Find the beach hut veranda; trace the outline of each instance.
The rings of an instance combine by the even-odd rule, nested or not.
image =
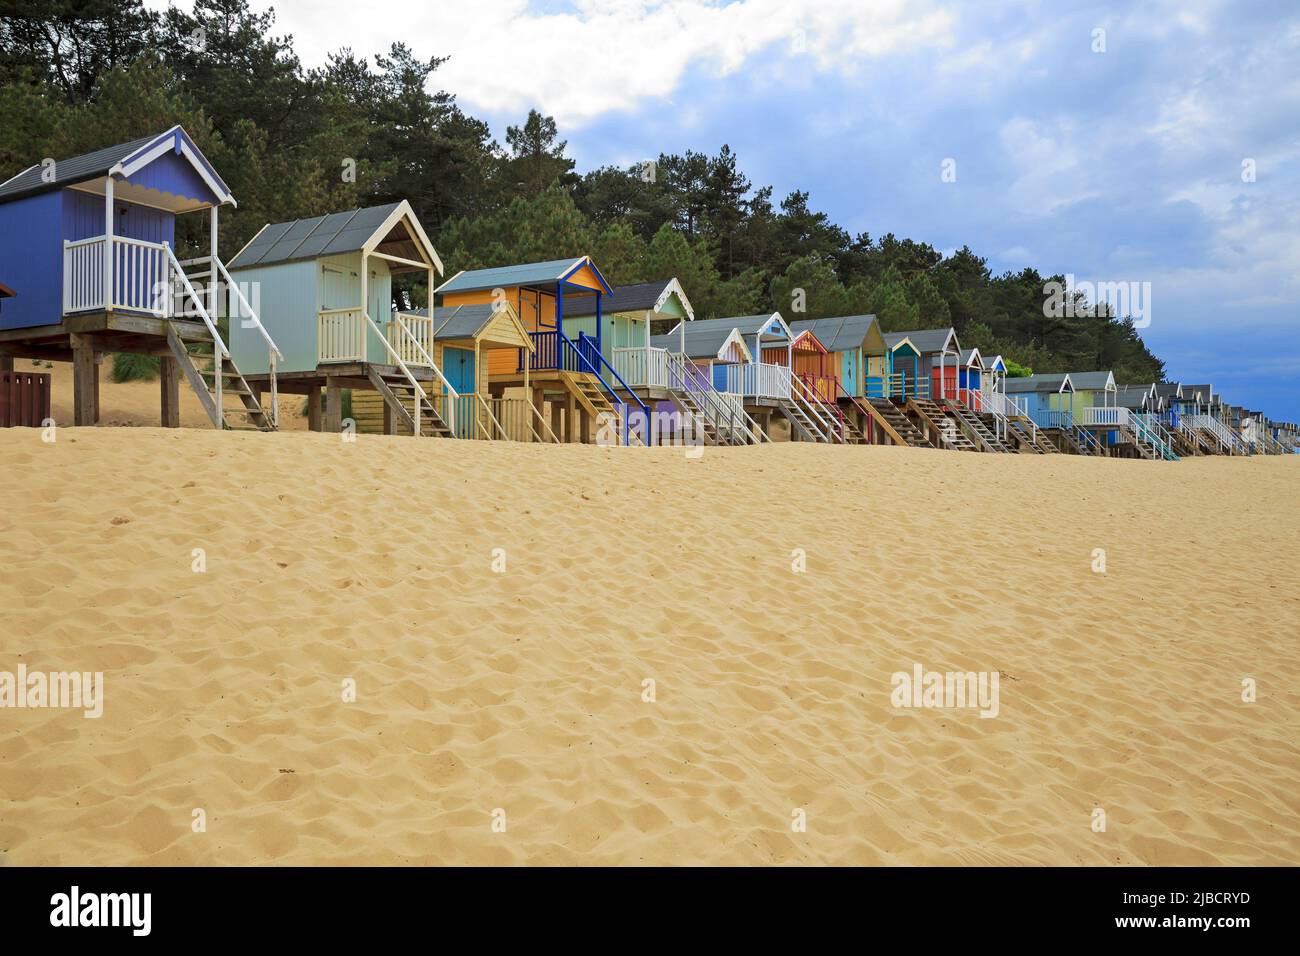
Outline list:
[[[160,356],[162,380],[160,418],[165,427],[179,427],[179,384],[182,374],[194,390],[214,427],[274,429],[278,413],[274,376],[270,377],[271,407],[264,409],[230,354],[221,321],[228,313],[257,336],[261,359],[273,368],[281,353],[253,307],[234,284],[219,254],[219,210],[237,203],[222,177],[182,127],[175,127],[72,157],[41,160],[0,184],[0,257],[15,295],[0,314],[0,362],[11,366],[14,357],[68,361],[73,363],[74,423],[85,425],[99,421],[97,366],[107,352]],[[207,213],[203,238],[187,259],[176,248],[178,218]]]

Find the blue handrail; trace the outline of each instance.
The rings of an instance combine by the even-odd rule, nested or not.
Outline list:
[[[614,400],[623,405],[626,413],[627,403],[621,400],[615,391],[600,374],[598,364],[594,366],[586,352],[594,356],[609,369],[615,379],[642,410],[646,436],[645,443],[649,445],[650,411],[648,407],[627,384],[597,346],[588,345],[591,341],[583,332],[579,332],[579,343],[585,347],[581,348],[565,336],[562,330],[557,330],[562,341],[569,346],[597,379]],[[624,413],[624,445],[629,443],[629,425],[628,416]]]

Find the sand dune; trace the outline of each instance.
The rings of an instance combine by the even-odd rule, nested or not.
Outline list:
[[[103,671],[107,701],[98,721],[69,710],[0,710],[0,855],[10,864],[484,863],[1300,864],[1300,670],[1295,647],[1298,460],[1278,459],[1140,462],[798,445],[682,452],[427,441],[138,429],[62,429],[51,446],[26,429],[0,433],[4,573],[0,575],[0,668]],[[969,710],[898,710],[891,705],[891,674],[913,667],[1000,673],[1000,713],[988,720]],[[1241,701],[1242,678],[1259,680],[1258,701]],[[205,550],[207,573],[192,572],[193,549]],[[192,832],[193,809],[205,811],[207,832]],[[1106,574],[1091,570],[1096,548],[1106,550]],[[356,702],[340,699],[344,680],[356,680]],[[791,571],[796,548],[806,553],[806,573]],[[1095,808],[1106,811],[1105,833],[1091,828]],[[806,833],[791,830],[795,810],[806,813]]]

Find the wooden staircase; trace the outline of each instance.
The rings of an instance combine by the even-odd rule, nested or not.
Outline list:
[[[704,438],[704,445],[714,446],[732,443],[727,439],[720,437],[717,429],[695,397],[686,389],[670,390],[670,395],[674,404],[683,416],[689,416],[700,425]]]
[[[620,444],[624,430],[624,412],[610,400],[610,396],[602,387],[597,379],[588,373],[563,371],[560,376],[569,392],[573,394],[578,405],[591,416],[593,421],[599,423],[602,414],[609,416],[608,420],[616,421]],[[634,440],[638,444],[646,444],[640,436],[629,432],[629,441]]]
[[[905,408],[921,421],[923,430],[928,430],[936,446],[961,451],[980,451],[975,444],[960,428],[957,421],[949,417],[937,403],[930,399],[910,398]]]
[[[1076,455],[1086,455],[1090,454],[1069,430],[1062,428],[1051,428],[1041,430],[1050,440],[1054,440],[1061,451]]]
[[[1006,446],[985,423],[985,422],[966,405],[958,400],[952,399],[945,399],[942,404],[947,412],[966,428],[968,435],[982,451],[1000,453],[1012,453],[1012,449]]]
[[[1033,454],[1045,454],[1044,450],[1035,439],[1033,430],[1027,419],[1009,416],[1007,420],[1009,436],[1016,440],[1019,445],[1020,452],[1027,452]]]
[[[792,431],[796,432],[802,441],[815,442],[825,442],[826,440],[805,411],[792,399],[777,399],[777,408],[787,419],[791,425]]]
[[[228,356],[217,362],[212,342],[186,343],[180,339],[174,327],[169,324],[167,334],[168,347],[174,359],[200,401],[214,426],[225,430],[276,431],[276,425],[255,396],[241,373]]]
[[[887,398],[869,398],[868,401],[881,428],[894,444],[923,448],[930,448],[934,447],[897,405]]]
[[[407,434],[416,434],[414,411],[418,394],[420,427],[418,432],[421,437],[451,438],[451,429],[432,404],[423,388],[417,390],[402,372],[383,373],[368,363],[366,369],[367,376],[376,390],[383,398],[399,428]]]

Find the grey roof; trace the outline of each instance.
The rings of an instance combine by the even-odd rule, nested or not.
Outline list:
[[[1151,390],[1150,386],[1135,385],[1137,386],[1118,386],[1114,404],[1132,409],[1146,407],[1151,397]]]
[[[33,165],[0,186],[0,203],[61,188],[65,186],[105,176],[111,168],[163,134],[156,133],[149,136],[66,159],[58,160],[54,165],[55,177],[48,183],[42,177],[44,169],[40,164]]]
[[[875,315],[854,315],[850,316],[798,320],[787,323],[796,337],[809,329],[830,352],[843,352],[861,347],[872,326],[878,324]]]
[[[689,324],[689,328],[700,329],[720,329],[729,334],[732,329],[738,330],[742,335],[753,335],[771,320],[775,313],[766,313],[758,315],[737,317],[726,317],[698,320]],[[784,338],[784,333],[778,333],[780,337]]]
[[[1073,377],[1063,373],[1044,373],[1027,376],[1015,377],[1008,377],[1004,380],[1007,393],[1044,392],[1057,392],[1061,391],[1063,383]]]
[[[643,312],[653,309],[672,280],[667,279],[613,287],[613,292],[601,297],[601,314],[611,314],[625,312]],[[594,315],[596,311],[596,300],[593,295],[564,299],[564,317],[577,317]]]
[[[1113,373],[1109,371],[1091,371],[1075,372],[1069,372],[1070,379],[1075,391],[1088,390],[1104,390],[1111,382]]]
[[[959,354],[960,363],[964,366],[969,365],[974,354],[977,350],[974,348],[961,350]]]
[[[955,336],[955,330],[951,328],[916,330],[901,332],[887,333],[885,337],[886,343],[891,349],[899,343],[903,338],[907,338],[917,349],[922,355],[942,351],[950,336]]]
[[[685,342],[685,354],[688,358],[695,359],[715,358],[727,340],[737,328],[733,325],[719,324],[714,320],[698,320],[694,322],[684,322]],[[651,347],[667,349],[675,353],[682,346],[682,332],[676,329],[668,333],[651,337]]]
[[[434,315],[434,340],[470,339],[476,337],[491,321],[496,315],[494,303],[483,303],[450,307],[435,306]],[[427,316],[428,308],[418,308],[411,313],[420,316]]]
[[[1208,384],[1198,385],[1184,385],[1183,386],[1184,396],[1189,398],[1193,397],[1199,392],[1201,401],[1206,402],[1210,401],[1212,390],[1212,386]]]
[[[1156,383],[1157,394],[1161,397],[1167,399],[1179,398],[1181,386],[1178,382],[1167,383]]]
[[[401,203],[390,204],[267,225],[253,239],[227,266],[232,269],[317,258],[323,256],[350,253],[361,249]]]
[[[439,293],[479,291],[500,288],[554,285],[585,262],[595,267],[586,256],[579,256],[565,259],[460,272],[448,280],[435,291]]]

